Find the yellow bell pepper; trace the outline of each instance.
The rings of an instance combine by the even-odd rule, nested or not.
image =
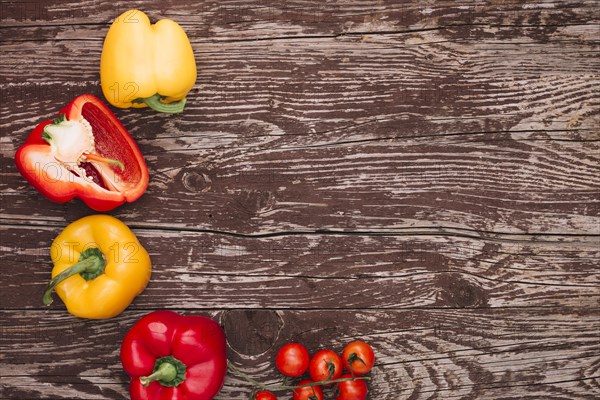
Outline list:
[[[43,300],[46,305],[52,304],[51,293],[55,289],[71,314],[82,318],[101,319],[110,318],[120,314],[147,285],[151,274],[151,262],[148,254],[134,234],[124,223],[113,217],[106,215],[92,215],[80,219],[70,224],[55,239],[51,248],[51,258],[54,264],[52,278],[45,291]]]
[[[111,104],[120,108],[137,108],[149,106],[157,111],[174,113],[183,111],[186,96],[195,83],[197,74],[195,59],[189,39],[180,25],[169,19],[163,19],[152,25],[147,15],[139,10],[128,10],[119,16],[112,24],[105,39],[101,56],[100,71],[101,84],[104,95]]]

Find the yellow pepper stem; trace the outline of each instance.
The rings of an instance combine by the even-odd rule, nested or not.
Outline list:
[[[146,98],[142,98],[134,100],[133,102],[138,103],[144,103],[154,110],[159,112],[170,113],[178,113],[183,112],[186,102],[185,98],[179,101],[170,103],[166,103],[162,102],[163,97],[157,93],[157,94]]]
[[[90,248],[81,253],[80,257],[77,263],[66,269],[52,279],[46,287],[43,297],[43,301],[45,305],[50,305],[53,301],[51,296],[52,292],[57,285],[74,275],[79,274],[86,280],[90,280],[95,278],[104,272],[106,261],[104,256],[98,248]]]

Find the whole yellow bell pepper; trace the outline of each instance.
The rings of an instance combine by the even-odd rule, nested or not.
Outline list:
[[[151,274],[151,262],[148,254],[134,234],[124,223],[113,217],[106,215],[92,215],[80,219],[70,224],[55,239],[51,248],[51,258],[54,264],[52,278],[45,291],[43,300],[46,305],[52,304],[51,292],[55,289],[71,314],[82,318],[101,319],[110,318],[120,314],[147,285]]]
[[[152,25],[147,15],[139,10],[128,10],[119,16],[112,24],[105,39],[101,56],[100,71],[101,84],[104,95],[111,104],[119,108],[142,107],[148,106],[158,111],[173,113],[183,111],[188,93],[195,83],[197,74],[195,58],[188,37],[180,25],[169,19],[163,19]]]

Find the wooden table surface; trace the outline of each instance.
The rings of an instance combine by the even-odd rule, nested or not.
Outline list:
[[[600,397],[600,81],[598,5],[595,1],[397,1],[345,0],[326,2],[296,1],[208,1],[192,5],[182,1],[34,1],[1,3],[1,180],[0,399],[126,399],[129,381],[118,360],[120,341],[135,321],[150,311],[163,308],[216,318],[227,332],[229,360],[261,381],[275,383],[274,352],[287,341],[300,341],[312,351],[326,347],[340,350],[349,340],[362,339],[372,344],[378,357],[370,389],[371,400],[422,399],[592,399]],[[58,205],[43,198],[17,173],[13,154],[36,124],[51,117],[79,93],[99,95],[99,62],[103,39],[113,18],[134,5],[155,20],[168,16],[183,25],[192,43],[200,73],[183,115],[160,115],[149,110],[113,110],[140,145],[151,172],[150,186],[142,199],[109,212],[131,226],[151,255],[154,270],[149,286],[120,317],[102,321],[78,319],[67,313],[61,300],[46,309],[40,299],[50,274],[49,243],[68,223],[94,212],[78,201]],[[230,375],[217,399],[246,399],[251,388]]]

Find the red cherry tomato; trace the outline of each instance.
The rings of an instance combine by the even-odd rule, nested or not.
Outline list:
[[[366,382],[362,379],[357,379],[349,381],[345,381],[338,383],[338,394],[335,400],[365,400],[367,396],[368,391]],[[346,374],[341,377],[344,378],[352,378],[351,374]]]
[[[255,400],[277,400],[277,397],[272,393],[268,391],[259,391],[261,392],[257,392],[255,396]]]
[[[355,341],[348,344],[344,349],[342,355],[344,366],[348,371],[352,372],[356,375],[362,375],[368,373],[373,367],[375,359],[373,350],[370,345],[360,341]]]
[[[320,350],[311,358],[309,366],[309,374],[314,381],[334,380],[339,378],[342,373],[342,360],[338,354],[330,350]]]
[[[276,356],[276,366],[281,373],[287,376],[294,377],[298,377],[304,374],[309,364],[309,354],[307,350],[303,345],[296,343],[290,343],[283,346],[278,352]]]
[[[308,387],[298,388],[294,390],[293,395],[293,400],[323,400],[323,392],[320,386],[314,386]],[[298,386],[305,384],[315,383],[310,380],[303,380],[298,383]]]

